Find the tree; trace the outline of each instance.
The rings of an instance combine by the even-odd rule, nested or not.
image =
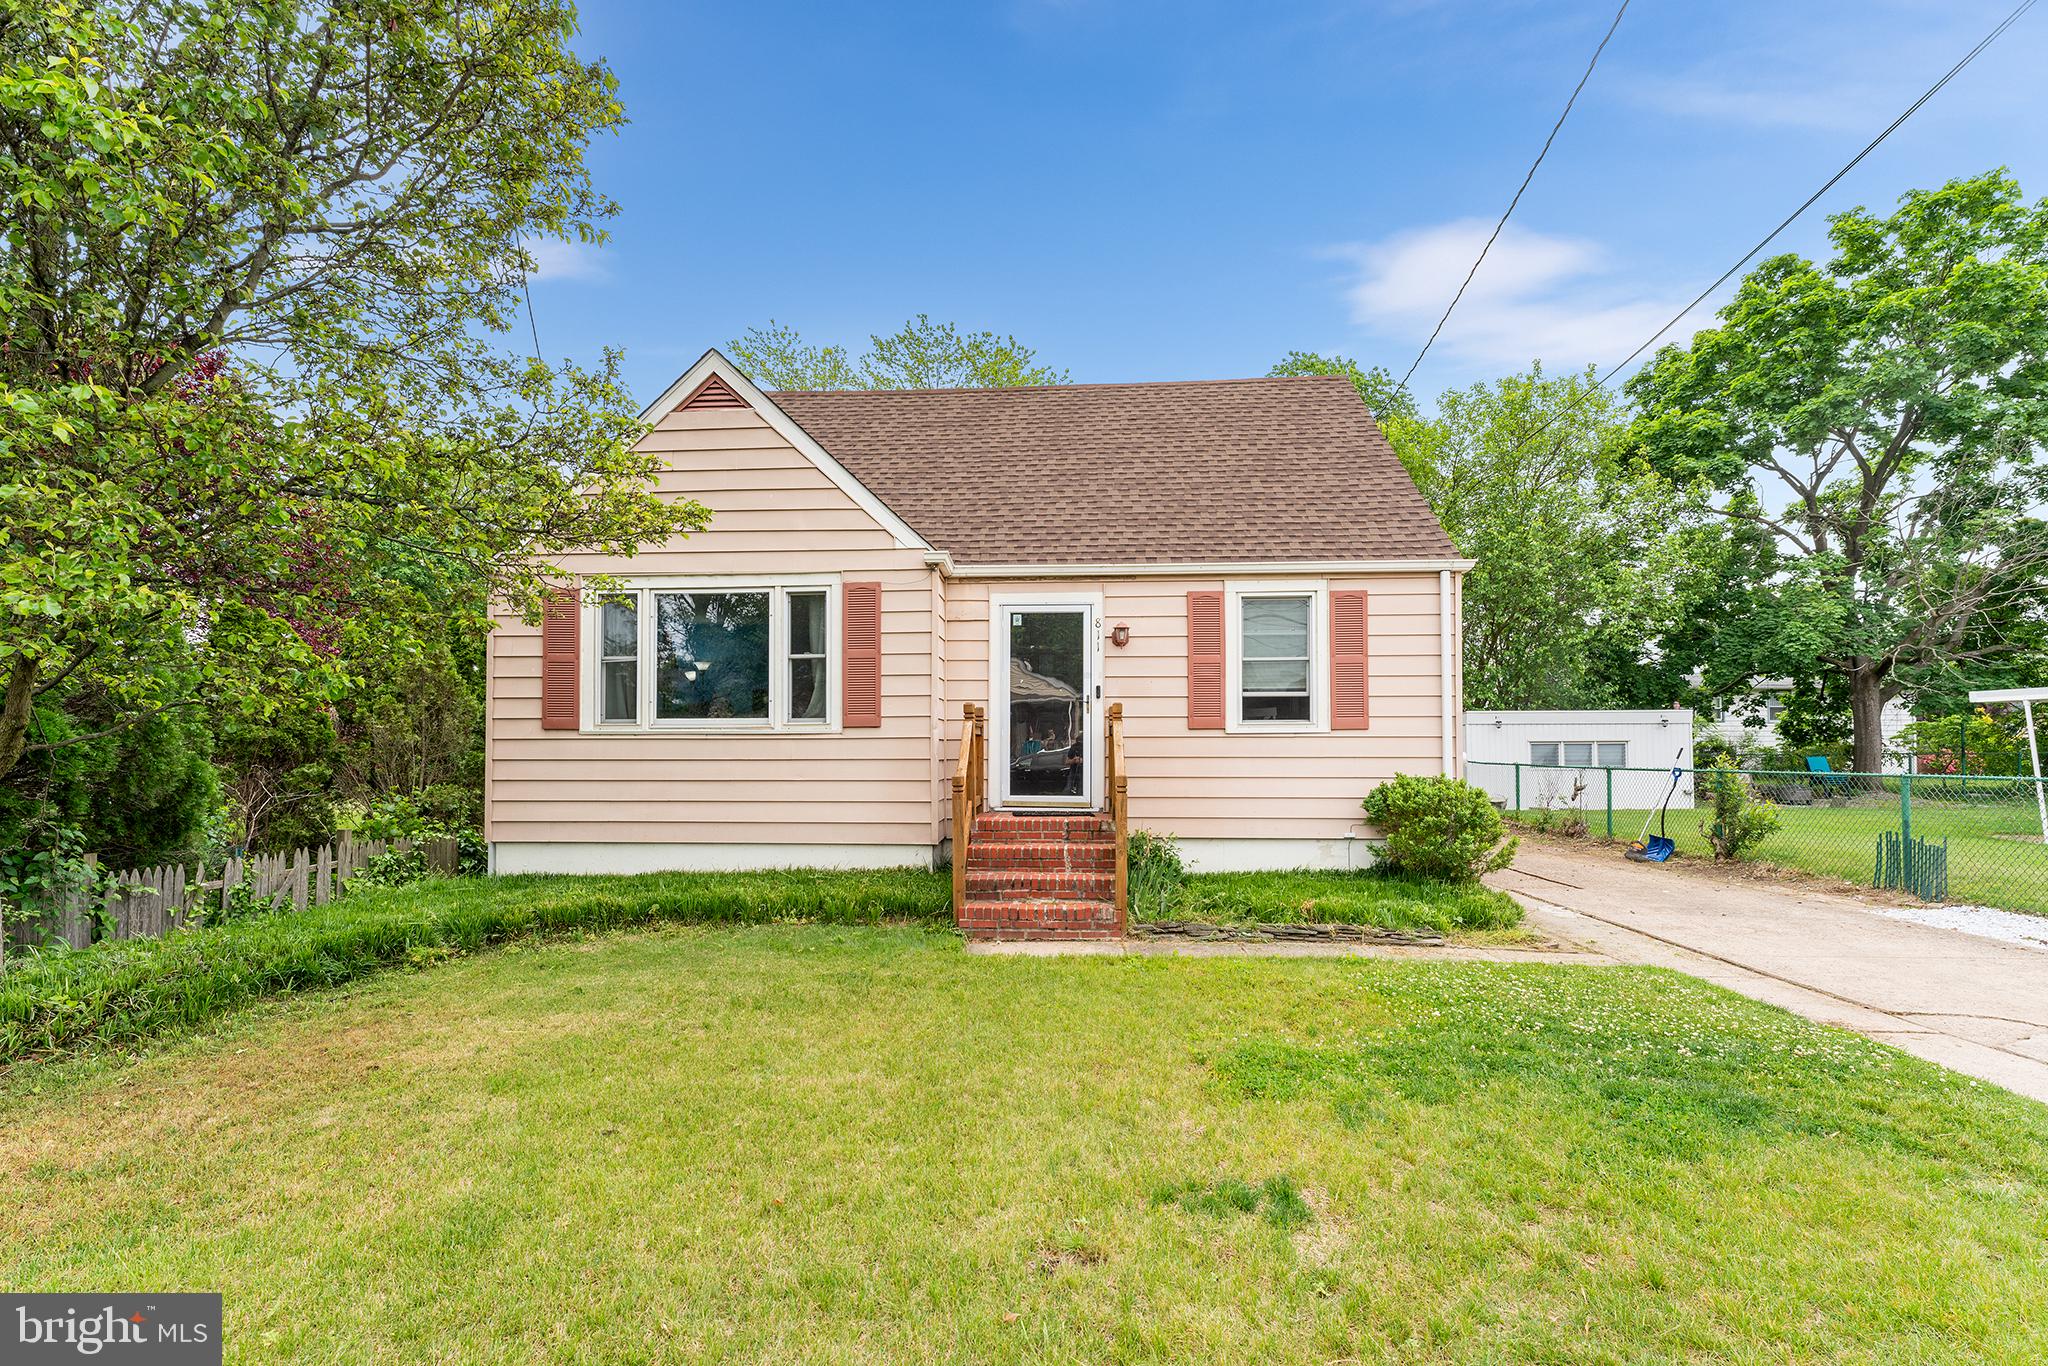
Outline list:
[[[870,349],[856,364],[844,346],[811,347],[794,329],[771,320],[765,328],[756,327],[727,345],[730,358],[757,383],[770,390],[988,388],[1066,383],[1066,372],[1034,364],[1036,352],[1011,337],[988,332],[962,333],[953,323],[935,323],[921,313],[890,336],[870,335]]]
[[[1350,380],[1371,413],[1381,422],[1416,419],[1417,411],[1415,400],[1383,367],[1362,368],[1355,360],[1341,356],[1328,356],[1296,350],[1290,352],[1268,372],[1271,376],[1340,375]]]
[[[1834,257],[1821,266],[1789,253],[1764,262],[1745,278],[1715,327],[1661,353],[1627,388],[1642,414],[1637,434],[1646,456],[1672,479],[1712,491],[1720,515],[1767,531],[1775,550],[1750,589],[1755,607],[1742,648],[1754,677],[1818,666],[1838,676],[1850,703],[1855,768],[1875,772],[1882,758],[1882,705],[1923,683],[2010,658],[2022,646],[2014,630],[2034,610],[2048,572],[2048,528],[2036,514],[2048,489],[2040,453],[2048,428],[2048,203],[2028,206],[2011,177],[1993,173],[1906,195],[1887,219],[1857,208],[1829,220]]]
[[[1608,704],[1612,689],[1597,671],[1601,646],[1624,634],[1638,644],[1655,638],[1682,604],[1672,590],[1689,549],[1682,515],[1662,480],[1622,454],[1627,420],[1617,400],[1593,383],[1592,373],[1548,378],[1538,364],[1530,372],[1443,393],[1434,419],[1390,417],[1384,423],[1390,442],[1462,555],[1477,560],[1464,588],[1464,681],[1468,701],[1481,708],[1564,707]]]
[[[567,51],[575,14],[566,0],[423,4],[390,0],[142,0],[120,7],[0,0],[0,156],[9,171],[0,212],[0,594],[0,777],[28,753],[89,737],[32,738],[36,700],[89,684],[125,725],[205,698],[261,710],[341,688],[332,641],[349,620],[409,630],[394,568],[470,584],[468,611],[494,596],[534,613],[560,550],[585,546],[617,552],[703,524],[704,509],[653,495],[654,459],[631,451],[639,429],[610,355],[593,371],[500,352],[538,236],[594,242],[612,206],[589,186],[584,143],[622,122],[610,72]]]

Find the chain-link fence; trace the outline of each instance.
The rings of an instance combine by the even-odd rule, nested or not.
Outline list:
[[[1716,786],[1731,781],[1743,785],[1743,794],[1769,803],[1773,827],[1742,854],[1742,858],[1868,886],[1891,888],[1923,900],[2048,914],[2048,807],[2038,778],[1966,774],[1878,774],[1777,770],[1674,770],[1637,768],[1574,768],[1472,761],[1467,772],[1518,824],[1596,839],[1636,840],[1646,824],[1652,835],[1660,833],[1659,805],[1668,789],[1674,794],[1660,827],[1675,843],[1678,858],[1711,859],[1726,815],[1715,807]]]

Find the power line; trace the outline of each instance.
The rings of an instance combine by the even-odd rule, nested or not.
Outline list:
[[[1828,179],[1749,250],[1642,343],[1598,378],[1585,393],[1526,435],[1511,451],[1510,455],[1584,404],[1595,390],[1606,388],[1616,375],[1633,362],[1714,293],[1817,202],[2038,2],[2024,0],[2007,16]]]
[[[1429,351],[1474,278],[1539,169],[1627,10],[1630,0],[1624,0],[1601,40],[1520,185],[1429,337],[1397,387],[1397,393],[1403,391]]]

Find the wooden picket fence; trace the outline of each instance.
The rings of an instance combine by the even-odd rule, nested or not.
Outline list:
[[[347,836],[332,844],[286,853],[229,859],[210,878],[204,865],[169,865],[119,872],[113,879],[114,891],[96,908],[83,893],[75,893],[52,913],[54,936],[74,947],[84,948],[96,939],[155,937],[183,928],[223,905],[246,884],[252,901],[278,909],[324,905],[339,896],[344,884],[385,853],[422,847],[430,873],[453,876],[459,868],[460,848],[454,836],[359,841]],[[8,926],[8,937],[19,943],[34,941],[33,926]]]

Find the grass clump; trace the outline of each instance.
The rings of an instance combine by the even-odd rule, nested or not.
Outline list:
[[[1268,1224],[1287,1232],[1309,1223],[1313,1214],[1295,1182],[1287,1175],[1276,1175],[1255,1186],[1231,1177],[1212,1182],[1193,1181],[1163,1186],[1153,1192],[1152,1203],[1156,1206],[1174,1205],[1191,1213],[1218,1216],[1262,1214]]]
[[[389,966],[423,967],[500,942],[532,936],[606,930],[652,923],[759,923],[796,921],[868,925],[890,920],[949,923],[951,881],[942,873],[911,869],[850,871],[795,870],[728,873],[675,873],[606,877],[521,876],[493,879],[441,879],[347,896],[325,906],[252,916],[155,938],[107,941],[82,950],[48,949],[29,956],[0,975],[0,1063],[90,1046],[126,1046],[163,1032],[192,1026],[261,998],[338,984]]]

